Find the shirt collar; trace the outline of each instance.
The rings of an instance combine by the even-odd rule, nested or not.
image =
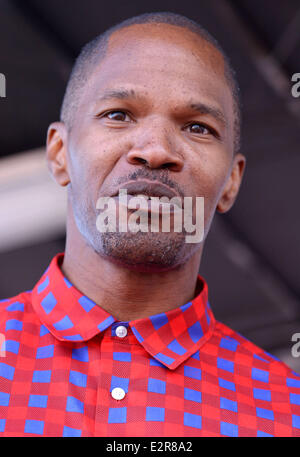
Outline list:
[[[198,351],[201,346],[211,337],[214,327],[215,319],[208,301],[208,291],[206,281],[198,274],[198,279],[203,285],[201,292],[192,301],[172,310],[145,318],[134,320],[128,323],[134,335],[147,352],[151,354],[156,360],[170,369],[174,369]],[[60,268],[65,253],[59,253],[52,260],[50,264],[32,291],[32,301],[34,309],[41,321],[56,338],[61,341],[77,342],[89,340],[97,334],[105,330],[117,320],[89,298],[81,293],[64,275]]]

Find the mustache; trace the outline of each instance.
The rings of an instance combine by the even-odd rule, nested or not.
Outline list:
[[[168,170],[158,170],[156,171],[141,169],[133,171],[134,172],[120,178],[115,182],[116,186],[120,187],[121,185],[130,181],[140,180],[145,179],[151,181],[156,181],[161,184],[168,186],[174,190],[180,197],[184,198],[185,194],[184,192],[178,184],[169,178],[169,174]]]

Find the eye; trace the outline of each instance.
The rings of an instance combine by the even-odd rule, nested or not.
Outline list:
[[[105,113],[102,117],[106,117],[111,120],[120,121],[130,121],[130,117],[129,116],[126,112],[120,110],[116,110],[114,111],[110,111]],[[127,116],[127,120],[126,118]]]
[[[190,132],[192,133],[204,135],[208,135],[211,134],[217,136],[217,133],[211,128],[201,123],[195,122],[188,125],[187,128],[190,128]]]

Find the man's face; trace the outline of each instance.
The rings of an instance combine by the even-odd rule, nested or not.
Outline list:
[[[66,138],[67,170],[70,182],[69,195],[77,228],[87,243],[100,255],[127,266],[143,269],[153,265],[154,271],[173,268],[183,264],[201,248],[201,244],[186,244],[184,233],[142,233],[99,233],[95,222],[100,211],[95,208],[98,197],[114,195],[129,182],[140,180],[163,183],[171,187],[182,197],[205,196],[205,236],[208,231],[215,211],[226,191],[233,185],[232,174],[233,167],[237,168],[235,188],[225,202],[223,210],[229,209],[236,195],[243,168],[233,156],[233,102],[231,92],[225,79],[223,57],[213,46],[185,29],[164,24],[156,25],[145,24],[132,26],[115,33],[110,38],[106,55],[96,68],[83,91],[72,129]]]

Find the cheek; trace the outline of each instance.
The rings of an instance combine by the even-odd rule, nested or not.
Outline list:
[[[225,159],[225,153],[213,156],[212,152],[208,156],[204,157],[194,166],[192,179],[191,182],[195,182],[197,184],[194,190],[194,195],[200,196],[204,196],[205,214],[205,220],[211,220],[222,192],[226,183],[230,167],[229,159]]]
[[[113,169],[116,162],[119,158],[121,153],[121,149],[120,142],[108,135],[100,135],[99,129],[93,128],[86,128],[74,135],[68,146],[70,175],[72,187],[75,191],[82,191],[88,187],[92,193],[92,198],[97,198],[99,191],[103,182]]]

